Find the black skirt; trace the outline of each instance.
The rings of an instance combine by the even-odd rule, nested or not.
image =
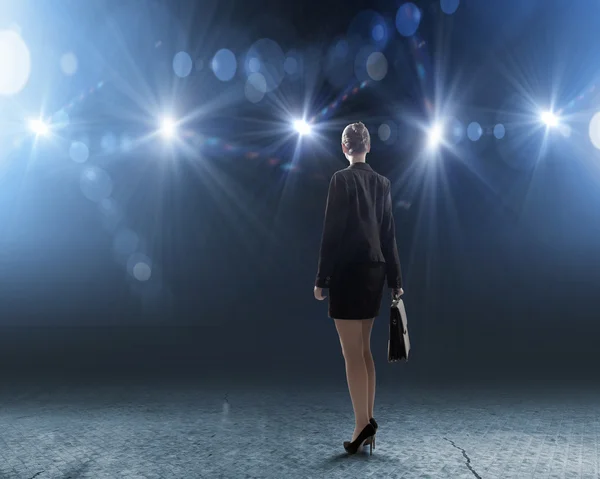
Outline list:
[[[329,292],[329,317],[333,319],[345,319],[349,320],[362,319],[372,319],[379,315],[380,308],[385,284],[386,272],[386,263],[375,262],[377,263],[361,263],[347,264],[337,268],[332,277]]]

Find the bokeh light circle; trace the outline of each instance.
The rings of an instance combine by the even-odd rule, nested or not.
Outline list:
[[[99,202],[111,195],[113,186],[112,181],[107,172],[97,167],[89,167],[82,171],[80,179],[80,187],[85,197],[94,202]]]
[[[73,52],[69,52],[62,55],[60,61],[60,66],[63,73],[67,76],[73,76],[77,72],[78,66],[78,62],[77,58]]]
[[[390,34],[388,24],[383,16],[375,10],[368,9],[358,13],[353,19],[347,31],[347,36],[355,41],[362,46],[367,44],[375,46],[378,51],[383,51],[389,42]]]
[[[407,2],[398,9],[396,17],[396,27],[399,33],[404,36],[407,37],[414,35],[417,31],[421,20],[421,12],[417,6],[411,2]]]
[[[150,279],[152,272],[150,265],[144,262],[140,261],[140,262],[136,263],[133,269],[133,275],[135,279],[142,282],[147,281]]]
[[[506,131],[504,125],[499,123],[500,124],[495,125],[493,132],[495,137],[498,139],[503,139],[506,133]]]
[[[245,85],[245,95],[248,100],[253,103],[257,103],[261,101],[264,97],[267,90],[267,83],[265,77],[260,73],[252,73],[248,78]]]
[[[256,73],[260,71],[261,65],[260,60],[257,58],[253,57],[249,59],[248,64],[248,70],[252,73]]]
[[[26,85],[30,75],[31,65],[30,53],[25,43],[17,32],[10,30],[2,30],[0,33],[0,95],[13,95],[21,91]]]
[[[600,112],[597,112],[592,118],[589,125],[589,134],[592,144],[598,149],[600,149]]]
[[[380,140],[387,145],[390,145],[396,142],[398,138],[398,126],[393,120],[388,120],[381,124],[378,129],[377,132]]]
[[[381,81],[387,75],[388,67],[388,63],[386,58],[384,54],[380,52],[373,52],[368,56],[366,66],[367,72],[370,78],[375,81]]]
[[[289,75],[295,75],[298,69],[298,62],[295,57],[289,56],[285,59],[284,64],[284,71]]]
[[[211,67],[216,77],[220,80],[225,82],[231,80],[235,76],[237,69],[237,61],[233,52],[227,49],[221,49],[214,56],[211,63]]]
[[[468,125],[467,130],[467,134],[468,138],[472,141],[478,141],[481,137],[483,133],[483,132],[482,128],[480,124],[476,122],[472,122]]]
[[[133,277],[139,281],[146,281],[150,279],[153,264],[150,258],[145,255],[141,253],[133,253],[129,258],[127,262],[127,270]]]
[[[86,162],[89,156],[89,150],[87,146],[84,142],[80,141],[74,141],[71,145],[69,151],[70,158],[77,163],[82,163]]]
[[[447,139],[451,144],[456,145],[464,139],[465,135],[465,128],[462,122],[456,118],[452,117],[448,122],[446,130],[447,130]]]
[[[455,13],[459,6],[460,2],[460,0],[440,0],[440,6],[442,10],[445,14],[451,15],[451,14]]]
[[[359,49],[356,55],[354,65],[354,72],[356,79],[360,82],[372,80],[370,74],[372,73],[376,74],[376,76],[381,74],[382,65],[377,65],[377,60],[378,56],[374,56],[375,62],[369,64],[369,59],[373,53],[379,53],[373,45],[366,45]],[[387,60],[385,63],[385,73],[387,73]]]
[[[386,123],[379,125],[378,131],[378,135],[381,141],[385,142],[388,141],[391,135],[391,130],[390,126]]]
[[[193,64],[192,60],[189,54],[183,51],[176,53],[173,59],[173,68],[174,72],[178,77],[183,78],[189,76],[192,70]]]
[[[381,25],[375,25],[372,30],[372,36],[374,40],[378,42],[384,39],[385,34],[385,30],[383,26]]]
[[[251,59],[256,59],[260,65],[260,72],[263,76],[266,82],[266,91],[270,92],[279,87],[285,75],[284,66],[285,56],[279,44],[273,40],[267,38],[263,38],[255,42],[250,48],[247,53],[245,62],[247,71],[251,74],[255,72],[250,71],[250,63]]]

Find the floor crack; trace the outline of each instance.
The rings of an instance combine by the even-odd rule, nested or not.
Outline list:
[[[443,439],[444,439],[449,442],[456,448],[460,450],[467,461],[466,465],[472,473],[477,479],[482,479],[472,467],[471,465],[471,461],[467,454],[465,450],[459,447],[452,441],[444,437]]]
[[[37,472],[34,476],[33,475],[31,479],[33,479],[39,475],[43,472],[45,471],[39,471],[41,472]]]

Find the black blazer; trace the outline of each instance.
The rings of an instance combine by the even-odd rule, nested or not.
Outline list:
[[[391,184],[389,180],[376,172],[366,163],[355,163],[344,169],[336,172],[331,179],[327,201],[317,274],[315,285],[322,288],[328,288],[337,267],[346,263],[365,262],[385,262],[388,288],[402,288],[400,264],[395,235],[395,224],[392,211]]]

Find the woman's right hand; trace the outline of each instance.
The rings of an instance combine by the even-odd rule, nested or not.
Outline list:
[[[403,288],[395,289],[396,288],[392,289],[392,299],[394,300],[400,298],[404,293]]]

